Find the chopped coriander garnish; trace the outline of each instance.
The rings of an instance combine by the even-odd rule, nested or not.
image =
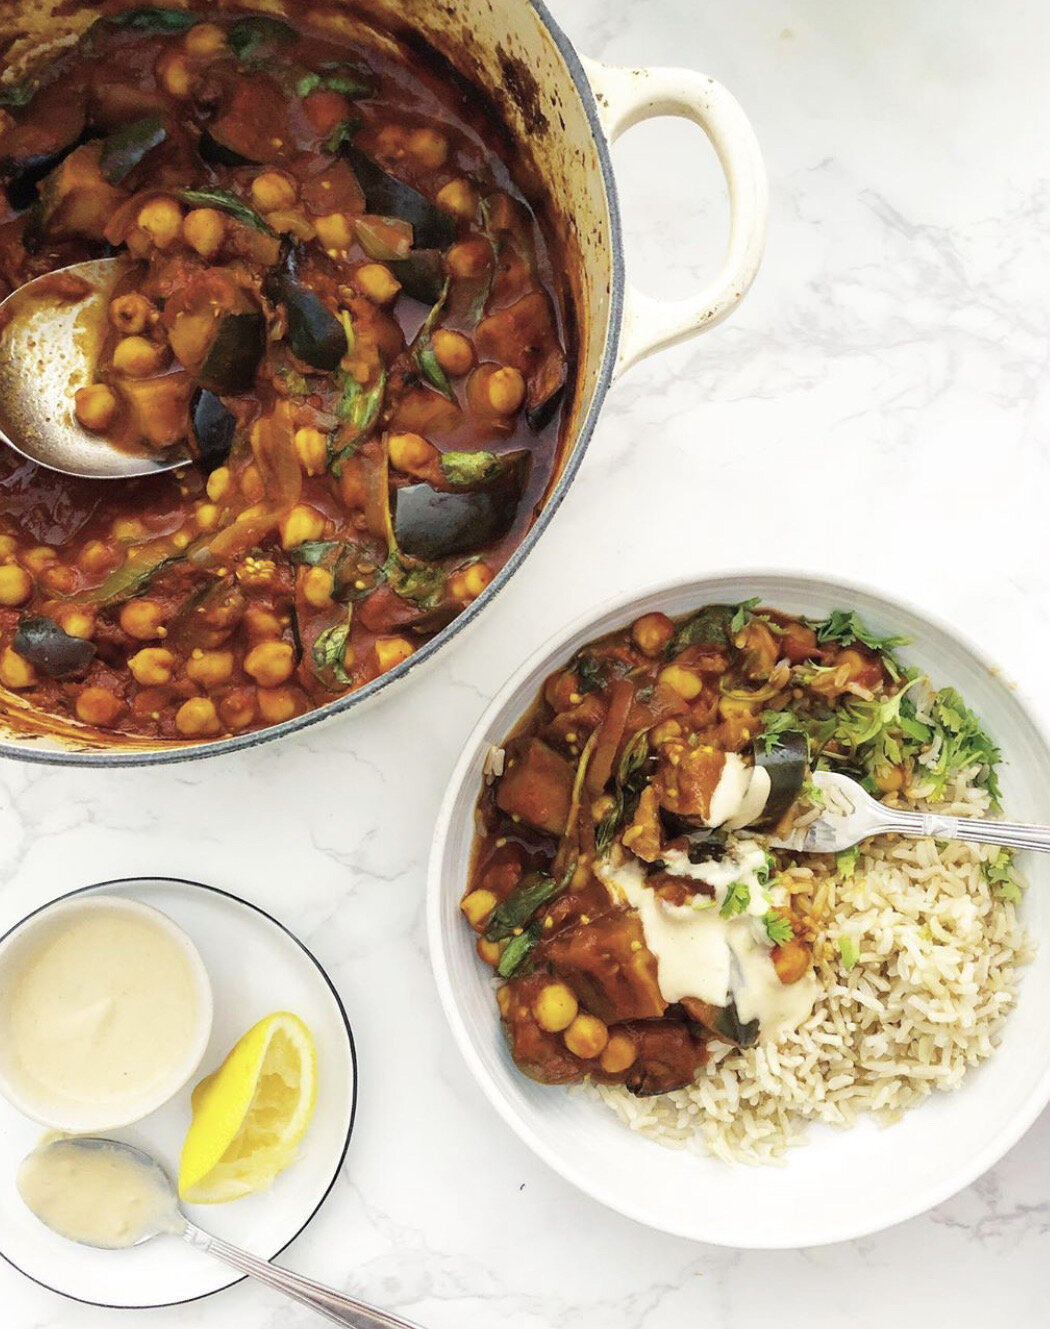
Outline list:
[[[982,874],[992,890],[992,894],[997,898],[1017,905],[1022,900],[1022,890],[1013,865],[1013,851],[1007,848],[1000,848],[992,858],[982,864]]]
[[[789,920],[776,910],[770,910],[763,917],[763,921],[768,937],[774,945],[782,945],[794,939],[794,932]]]
[[[753,611],[761,601],[761,596],[755,596],[737,605],[729,624],[729,630],[731,634],[735,635],[743,630],[753,616]]]
[[[778,746],[783,735],[790,732],[800,732],[801,726],[798,718],[792,711],[778,711],[766,710],[761,713],[760,719],[763,726],[761,734],[757,735],[755,741],[756,745],[761,744],[763,751],[768,755]]]
[[[839,876],[844,880],[851,879],[854,875],[861,851],[859,845],[855,845],[836,854],[836,869]]]
[[[737,881],[729,884],[723,901],[719,911],[721,916],[725,918],[731,918],[742,913],[747,909],[750,902],[750,890],[747,884],[743,882]]]
[[[860,956],[858,943],[855,939],[847,934],[839,935],[837,943],[843,967],[848,972],[858,963]]]

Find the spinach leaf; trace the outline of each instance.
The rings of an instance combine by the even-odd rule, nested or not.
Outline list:
[[[533,924],[518,935],[511,938],[501,957],[497,966],[497,974],[504,978],[514,977],[522,971],[539,942],[541,933],[539,925]]]
[[[323,631],[315,640],[311,654],[316,673],[326,686],[330,686],[329,679],[334,679],[336,683],[345,686],[351,686],[352,680],[345,670],[344,660],[350,628],[350,621],[348,619]]]
[[[394,549],[389,556],[382,570],[387,582],[397,595],[416,604],[422,608],[436,608],[443,599],[447,577],[444,570],[434,565],[409,557]]]
[[[228,44],[242,62],[254,60],[265,50],[290,45],[296,41],[298,35],[291,26],[273,17],[266,15],[251,15],[237,21],[229,30],[227,37]]]
[[[0,85],[0,107],[11,108],[20,108],[26,106],[32,99],[38,87],[36,79],[32,77],[27,77],[18,82]]]
[[[560,892],[563,883],[546,873],[532,872],[523,878],[508,897],[497,905],[490,916],[485,932],[486,940],[497,941],[512,936],[518,928],[524,928],[538,910]]]
[[[343,373],[341,397],[336,407],[336,415],[345,422],[347,429],[338,447],[329,449],[329,469],[337,478],[341,473],[342,462],[352,455],[376,423],[383,403],[387,379],[386,369],[381,369],[378,380],[367,392],[350,373]]]
[[[201,21],[201,15],[179,9],[173,9],[160,6],[143,6],[106,16],[103,20],[108,26],[129,29],[147,33],[184,32]]]
[[[599,690],[606,684],[606,662],[596,656],[585,653],[579,653],[573,665],[574,670],[579,680],[579,691],[584,694]]]
[[[166,130],[159,116],[153,115],[144,117],[120,128],[106,138],[101,149],[99,164],[101,173],[110,184],[120,184],[152,149],[156,147],[167,138]]]
[[[737,611],[737,606],[716,604],[703,607],[677,628],[668,650],[668,654],[674,656],[690,646],[703,645],[728,646],[731,642],[730,632],[733,619]]]

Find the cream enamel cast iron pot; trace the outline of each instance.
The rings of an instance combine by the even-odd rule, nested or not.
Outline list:
[[[414,0],[327,0],[325,11],[340,10],[353,36],[367,16],[380,29],[424,39],[490,98],[544,183],[556,229],[564,244],[564,284],[576,329],[577,367],[566,405],[561,470],[534,525],[505,567],[477,600],[405,662],[364,687],[315,710],[258,732],[201,743],[154,743],[124,739],[111,745],[96,734],[47,733],[41,723],[0,722],[0,754],[43,762],[92,765],[150,764],[227,752],[275,738],[362,703],[435,654],[446,640],[472,622],[509,580],[541,534],[576,475],[604,398],[615,378],[644,357],[711,327],[730,313],[751,285],[761,258],[767,217],[767,184],[759,148],[750,125],[735,99],[713,79],[692,70],[613,68],[582,58],[539,0],[457,0],[441,6]],[[730,208],[729,241],[719,267],[707,286],[685,299],[662,303],[635,290],[625,278],[623,243],[609,144],[633,125],[654,117],[684,117],[701,127],[715,148],[727,180]],[[0,38],[20,63],[27,47],[47,45],[84,28],[95,16],[91,5],[57,5],[42,26],[40,2],[9,0],[0,9]],[[294,0],[296,18],[309,18],[310,7]],[[6,696],[7,707],[17,715],[18,697]],[[267,13],[282,7],[267,2]]]

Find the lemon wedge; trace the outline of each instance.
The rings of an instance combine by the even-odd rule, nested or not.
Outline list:
[[[192,1121],[184,1143],[179,1170],[179,1195],[189,1203],[210,1204],[225,1202],[269,1187],[278,1173],[293,1162],[315,1108],[317,1080],[316,1051],[309,1029],[297,1015],[282,1011],[266,1016],[245,1033],[215,1072],[199,1082],[192,1093]]]

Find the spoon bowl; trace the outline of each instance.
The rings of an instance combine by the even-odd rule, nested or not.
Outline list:
[[[80,263],[44,275],[19,287],[0,304],[0,440],[39,465],[64,474],[93,479],[124,479],[172,470],[193,460],[184,444],[156,453],[143,448],[135,452],[115,446],[105,437],[82,428],[74,412],[75,392],[93,381],[98,352],[106,328],[108,304],[115,285],[130,265],[124,256]]]

